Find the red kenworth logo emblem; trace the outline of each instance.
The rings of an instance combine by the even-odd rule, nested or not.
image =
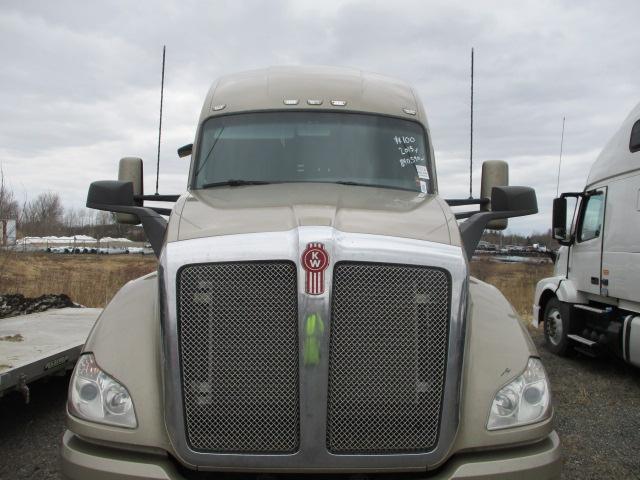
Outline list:
[[[324,293],[324,272],[329,264],[329,257],[322,243],[315,242],[308,244],[301,258],[303,267],[306,271],[306,275],[305,290],[307,294],[318,295]]]

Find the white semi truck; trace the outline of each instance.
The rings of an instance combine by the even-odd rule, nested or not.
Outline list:
[[[553,202],[553,236],[562,245],[556,258],[554,276],[541,280],[536,287],[533,315],[535,325],[543,323],[547,347],[553,352],[563,356],[575,348],[591,355],[609,352],[640,368],[640,104],[634,108],[593,164],[583,191],[564,193]]]
[[[117,213],[119,221],[142,223],[159,260],[158,272],[128,283],[106,307],[87,341],[70,383],[67,424],[62,447],[63,474],[70,479],[212,479],[235,473],[232,478],[317,478],[317,473],[338,478],[376,476],[443,479],[557,479],[560,475],[560,445],[553,427],[549,384],[535,347],[514,310],[497,289],[469,276],[469,260],[487,223],[538,212],[532,188],[506,186],[507,164],[498,160],[483,164],[482,199],[445,201],[439,196],[434,154],[424,110],[413,89],[401,81],[352,69],[321,67],[277,67],[227,76],[214,84],[205,100],[193,144],[179,149],[179,156],[192,156],[187,192],[177,197],[142,194],[142,160],[129,157],[121,160],[119,180],[92,183],[86,205]],[[175,200],[173,210],[144,206],[146,200]],[[449,205],[480,205],[481,209],[454,214]]]

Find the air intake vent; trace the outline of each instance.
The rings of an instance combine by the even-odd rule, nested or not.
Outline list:
[[[333,453],[387,454],[431,451],[437,445],[444,389],[449,325],[450,279],[448,272],[434,268],[383,264],[342,262],[334,268],[331,329],[327,447]]]
[[[178,321],[186,431],[189,447],[199,451],[233,453],[291,453],[299,448],[299,392],[298,369],[297,291],[296,266],[290,262],[245,262],[241,263],[217,263],[185,266],[178,272]]]

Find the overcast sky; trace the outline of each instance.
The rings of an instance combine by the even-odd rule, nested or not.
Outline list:
[[[551,200],[555,196],[562,118],[567,116],[560,190],[582,189],[592,161],[640,98],[640,4],[637,0],[608,2],[584,1],[477,2],[463,1],[277,1],[73,2],[0,2],[0,163],[20,201],[44,191],[59,191],[66,206],[82,207],[90,181],[116,178],[118,158],[129,155],[145,158],[145,190],[154,190],[162,44],[167,44],[167,54],[160,185],[161,193],[179,193],[186,187],[187,160],[177,158],[176,148],[193,140],[201,103],[213,79],[224,74],[272,65],[309,64],[350,66],[401,78],[417,88],[428,114],[438,167],[440,192],[445,198],[468,195],[470,48],[476,47],[474,162],[474,191],[479,194],[481,160],[502,158],[510,163],[511,184],[536,187],[541,214],[511,221],[511,229],[520,232],[541,231],[549,228]]]

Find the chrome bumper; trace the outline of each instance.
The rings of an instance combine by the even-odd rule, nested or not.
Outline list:
[[[559,479],[561,471],[561,453],[558,435],[554,432],[541,441],[531,445],[498,450],[458,454],[449,459],[443,466],[432,472],[425,473],[424,479],[442,480],[449,479],[482,480],[496,479],[533,480],[546,480]],[[189,480],[188,476],[183,475],[175,462],[168,456],[164,456],[126,451],[91,444],[84,441],[69,431],[64,434],[62,445],[62,470],[63,478],[71,480],[131,480],[135,479],[172,480]],[[410,477],[415,480],[415,473]],[[397,478],[402,475],[393,475]]]

